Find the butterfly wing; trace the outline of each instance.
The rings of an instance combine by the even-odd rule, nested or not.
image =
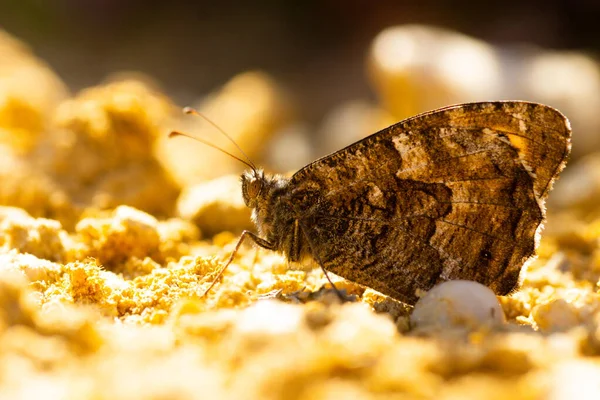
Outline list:
[[[479,281],[501,295],[509,292],[516,286],[522,265],[534,254],[537,230],[544,218],[544,200],[555,178],[563,167],[570,148],[570,127],[565,117],[553,108],[538,104],[523,102],[467,103],[442,109],[405,120],[306,166],[291,178],[291,200],[303,234],[313,256],[324,268],[348,279],[409,303],[416,302],[416,289],[429,289],[438,282],[450,279],[467,279]]]

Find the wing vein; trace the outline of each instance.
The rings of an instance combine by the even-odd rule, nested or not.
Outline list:
[[[326,219],[330,219],[351,220],[367,222],[374,222],[385,225],[391,225],[398,228],[414,237],[409,231],[405,229],[400,226],[389,223],[395,221],[401,221],[401,219],[397,218],[389,220],[382,220],[366,218],[352,217],[344,217],[321,214],[313,214],[310,216],[317,216]],[[429,219],[434,221],[438,221],[483,235],[503,242],[508,243],[514,244],[515,242],[511,240],[507,240],[479,230],[469,227],[465,225],[458,224],[447,220],[435,218],[425,215],[415,215],[408,218],[415,218],[420,217]],[[418,241],[425,242],[422,240],[417,238]]]
[[[342,217],[327,215],[321,215],[315,214],[315,216],[319,216],[326,219],[332,219],[351,220],[363,222],[375,222],[380,223],[384,225],[392,225],[386,221],[379,220],[375,219],[364,218],[354,217]],[[402,227],[397,225],[393,225],[394,227],[404,232],[418,243],[421,243],[437,252],[439,254],[441,254],[439,249],[436,248],[429,243],[418,237],[408,230]]]

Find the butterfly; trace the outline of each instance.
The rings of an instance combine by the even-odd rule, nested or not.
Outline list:
[[[565,165],[571,146],[571,130],[569,122],[560,112],[546,105],[520,101],[495,101],[463,104],[442,108],[406,119],[305,166],[289,178],[268,174],[251,163],[245,163],[251,168],[241,176],[242,194],[246,205],[250,208],[258,233],[244,231],[231,256],[218,275],[220,276],[246,238],[263,248],[283,253],[292,263],[313,259],[322,269],[406,303],[415,304],[419,290],[428,290],[438,283],[455,279],[473,280],[488,286],[498,295],[508,294],[518,285],[521,268],[534,255],[545,214],[545,201],[554,181]]]

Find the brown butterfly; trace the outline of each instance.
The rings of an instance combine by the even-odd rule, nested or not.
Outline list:
[[[233,253],[219,274],[227,267],[245,238],[249,238],[261,247],[283,253],[290,261],[315,260],[323,269],[412,305],[417,301],[416,291],[429,289],[439,282],[454,279],[474,280],[486,285],[500,295],[507,294],[517,286],[522,265],[534,255],[540,228],[545,216],[544,202],[570,151],[571,130],[568,120],[558,111],[545,105],[518,101],[500,101],[456,105],[426,113],[404,120],[306,166],[289,178],[266,174],[251,163],[239,159],[251,168],[242,175],[242,193],[246,205],[252,209],[258,234],[244,230]]]

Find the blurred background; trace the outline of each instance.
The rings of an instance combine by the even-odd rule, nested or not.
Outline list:
[[[166,92],[179,103],[186,104],[242,71],[257,69],[267,71],[285,86],[293,96],[302,120],[316,123],[339,102],[358,97],[372,96],[365,74],[365,59],[372,39],[386,27],[418,23],[438,26],[466,34],[500,46],[533,45],[551,49],[580,50],[594,53],[600,51],[600,27],[596,20],[600,14],[600,2],[593,0],[549,0],[488,2],[424,0],[418,1],[381,0],[377,1],[328,0],[295,2],[262,0],[249,2],[225,0],[220,1],[74,0],[1,0],[0,5],[0,27],[24,41],[59,74],[71,89],[76,90],[97,84],[109,74],[119,71],[141,71],[155,78]]]
[[[176,129],[200,136],[236,154],[240,153],[207,122],[181,114],[181,106],[194,106],[228,132],[253,161],[271,171],[289,173],[316,159],[412,115],[451,104],[472,101],[511,99],[537,101],[557,108],[570,118],[574,132],[572,160],[550,201],[564,207],[582,203],[586,213],[595,209],[600,190],[600,25],[600,2],[593,0],[551,0],[487,2],[423,0],[419,1],[351,1],[333,0],[290,2],[265,1],[241,2],[109,0],[0,0],[0,152],[0,203],[20,206],[37,216],[50,216],[71,227],[88,208],[110,209],[125,203],[157,215],[177,215],[196,220],[206,233],[223,230],[223,218],[213,208],[203,214],[198,211],[208,203],[222,209],[222,199],[237,199],[232,209],[243,210],[226,229],[240,228],[240,221],[248,221],[247,211],[240,198],[237,176],[217,186],[195,186],[220,175],[239,175],[244,165],[201,144],[181,138],[167,141],[167,132]],[[37,179],[25,193],[20,184],[27,179]],[[214,217],[214,227],[206,221]]]

